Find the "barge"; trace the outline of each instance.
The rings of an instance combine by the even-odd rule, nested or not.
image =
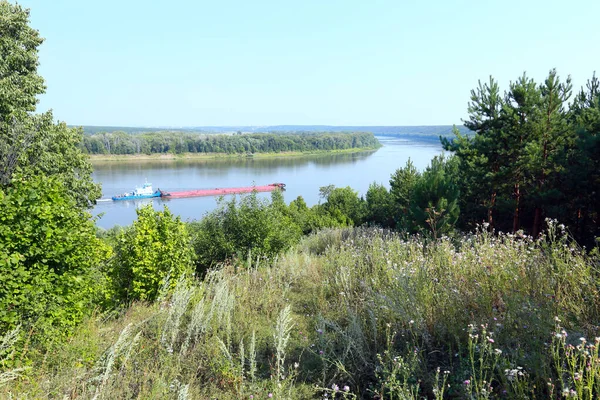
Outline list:
[[[269,192],[277,190],[285,190],[285,183],[274,183],[266,185],[258,186],[235,187],[229,188],[222,188],[204,189],[169,192],[159,189],[153,192],[152,184],[146,182],[142,188],[136,188],[134,191],[120,195],[111,197],[113,201],[125,200],[133,200],[138,199],[159,197],[164,198],[187,198],[194,197],[217,196],[248,193],[255,192]]]
[[[172,192],[167,192],[161,191],[161,197],[178,198],[200,197],[209,196],[216,196],[237,194],[250,193],[255,191],[258,192],[268,192],[276,190],[285,190],[285,184],[281,183],[273,183],[268,185],[240,187],[224,188],[204,189],[193,190]]]

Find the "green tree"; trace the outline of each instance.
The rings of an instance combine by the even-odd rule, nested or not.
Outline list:
[[[419,231],[430,232],[434,239],[452,232],[459,217],[460,212],[458,201],[460,193],[456,181],[458,174],[458,161],[452,158],[446,159],[442,156],[435,156],[415,185],[412,197],[410,213]]]
[[[570,207],[561,207],[563,218],[571,223],[572,232],[580,241],[590,245],[594,245],[593,238],[600,236],[600,112],[600,80],[594,75],[587,83],[586,88],[581,90],[575,97],[571,109],[570,120],[575,132],[575,143],[567,157],[567,166],[561,173],[561,182],[564,188],[563,193],[572,194],[563,200]]]
[[[192,273],[194,254],[191,245],[191,240],[185,224],[178,217],[174,217],[167,207],[162,211],[154,211],[150,205],[137,210],[138,219],[134,222],[132,227],[124,231],[118,236],[115,248],[115,256],[111,264],[109,275],[116,301],[144,300],[149,301],[155,300],[162,288],[169,290],[173,289],[180,278],[188,276]]]
[[[572,84],[569,76],[565,82],[561,82],[555,70],[551,70],[544,83],[540,85],[539,128],[535,131],[536,135],[527,145],[525,149],[525,156],[527,164],[525,171],[534,188],[533,192],[534,212],[532,231],[533,236],[537,237],[541,231],[543,214],[550,204],[556,203],[560,196],[561,188],[558,180],[559,174],[565,166],[568,149],[573,146],[574,138],[573,131],[567,120],[567,103],[571,96]]]
[[[509,90],[501,98],[497,82],[491,78],[488,84],[479,83],[479,87],[471,92],[471,101],[469,105],[469,119],[464,125],[475,133],[472,137],[463,136],[456,130],[454,140],[441,139],[445,149],[453,151],[461,161],[460,172],[461,206],[464,218],[462,226],[471,226],[484,220],[483,210],[487,209],[487,221],[491,229],[500,223],[499,227],[516,231],[521,228],[523,218],[532,222],[532,233],[539,234],[543,212],[557,202],[561,195],[559,189],[559,173],[564,167],[567,151],[573,141],[572,131],[568,124],[565,112],[571,89],[569,78],[564,84],[559,81],[556,71],[552,70],[544,83],[538,86],[534,80],[524,75],[510,84]]]
[[[5,0],[0,0],[0,120],[8,122],[10,117],[21,113],[34,111],[38,101],[36,96],[45,92],[44,80],[37,72],[38,63],[38,48],[43,41],[38,31],[29,26],[29,10],[23,8],[17,4],[12,4]]]
[[[364,217],[364,201],[359,197],[357,192],[350,187],[340,188],[336,188],[332,185],[320,188],[321,195],[326,197],[326,201],[323,205],[323,209],[329,213],[333,218],[343,225],[351,226],[361,224]]]
[[[10,186],[0,188],[0,332],[20,324],[27,325],[37,333],[63,335],[69,332],[93,306],[103,289],[102,276],[99,272],[100,265],[107,258],[110,249],[95,237],[96,228],[88,213],[77,206],[74,200],[67,195],[61,181],[56,177],[37,177],[16,181]]]
[[[40,115],[32,115],[37,102],[36,96],[44,92],[43,78],[37,74],[38,58],[38,46],[43,42],[37,31],[28,26],[29,12],[18,5],[13,5],[4,0],[0,0],[0,168],[0,185],[9,185],[14,176],[23,179],[39,175],[58,176],[67,189],[67,195],[75,199],[78,205],[86,207],[93,203],[101,195],[100,186],[94,183],[91,177],[92,168],[87,158],[80,150],[82,135],[81,130],[69,128],[63,123],[54,123],[52,113],[48,112]]]
[[[383,185],[373,182],[370,186],[366,194],[366,214],[365,218],[367,222],[376,224],[383,227],[394,227],[395,223],[394,222],[392,207],[393,204],[391,195]]]
[[[322,205],[316,205],[311,208],[308,207],[302,196],[299,196],[298,198],[291,202],[288,208],[288,215],[301,229],[303,234],[306,235],[317,231],[323,228],[335,227],[339,227],[343,226],[340,222],[335,219],[326,211]]]
[[[298,241],[302,233],[301,228],[289,215],[282,197],[274,195],[273,202],[259,199],[256,191],[238,199],[234,197],[231,201],[220,200],[219,208],[208,214],[200,221],[191,224],[193,235],[194,248],[197,256],[197,272],[201,273],[218,263],[234,257],[246,258],[249,254],[256,256],[272,257],[287,249]]]
[[[415,186],[420,177],[419,173],[410,159],[409,159],[404,167],[396,170],[392,175],[390,179],[390,192],[392,205],[391,206],[397,230],[412,231],[413,225],[410,213],[412,197]]]
[[[495,148],[493,154],[502,160],[499,173],[500,180],[498,184],[503,194],[503,203],[513,210],[512,215],[512,231],[515,232],[521,228],[521,222],[526,194],[531,194],[530,187],[527,182],[525,175],[528,167],[525,152],[526,146],[533,142],[539,129],[540,113],[539,107],[540,103],[540,92],[534,80],[524,74],[515,82],[511,83],[509,91],[506,95],[505,106],[501,115],[502,129],[496,139],[503,144]]]
[[[511,148],[503,134],[503,120],[501,116],[506,103],[501,95],[498,82],[491,77],[487,83],[478,82],[478,87],[472,90],[468,110],[469,119],[464,122],[465,127],[474,132],[474,136],[462,135],[458,129],[454,128],[455,139],[451,141],[445,138],[441,138],[444,148],[453,152],[461,162],[461,206],[467,219],[463,226],[468,227],[473,220],[478,223],[486,219],[490,229],[495,227],[495,216],[497,212],[498,194],[502,192],[503,179],[501,169],[504,164],[501,147]]]

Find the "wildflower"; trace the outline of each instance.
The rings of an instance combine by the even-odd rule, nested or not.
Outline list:
[[[343,389],[345,392],[349,392],[350,388],[348,385],[345,385],[343,388]]]
[[[332,386],[332,390],[335,392],[339,391],[339,387],[338,385],[334,383]]]
[[[270,392],[268,395],[269,398],[272,398],[273,396],[272,392],[271,394]]]
[[[323,332],[323,330],[321,329],[317,329],[317,333],[320,334],[324,333]]]
[[[502,350],[497,348],[494,350],[494,351],[496,355],[500,355],[502,354]]]
[[[411,324],[414,324],[414,320],[411,320],[410,319],[409,324],[413,325]]]
[[[471,381],[470,383],[470,380],[466,380],[462,383],[464,383],[464,385],[470,385]]]
[[[561,322],[561,321],[558,316],[555,316],[554,319],[556,322]]]
[[[299,363],[298,362],[294,362],[294,367],[296,370],[299,366]]]
[[[319,352],[320,355],[323,355],[323,351],[321,349]]]
[[[493,339],[489,337],[487,339],[489,343],[494,343],[494,339]]]
[[[250,399],[254,399],[254,396],[252,395],[249,396]]]

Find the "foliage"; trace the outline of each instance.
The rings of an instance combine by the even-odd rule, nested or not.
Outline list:
[[[92,178],[92,168],[87,155],[83,154],[78,146],[82,136],[81,129],[67,127],[64,122],[54,123],[52,113],[49,112],[31,117],[27,124],[29,130],[35,129],[35,136],[24,155],[19,168],[17,172],[19,176],[32,176],[36,175],[53,176],[59,176],[64,183],[68,195],[74,198],[79,206],[87,207],[96,201],[101,195],[100,185],[94,182]]]
[[[371,398],[375,396],[425,398],[467,398],[471,395],[492,398],[554,398],[571,389],[587,399],[597,391],[597,371],[585,370],[586,363],[597,359],[595,344],[599,333],[598,258],[581,252],[553,221],[546,222],[553,228],[538,239],[510,234],[492,235],[484,231],[453,239],[424,240],[417,237],[404,238],[379,229],[326,230],[306,238],[295,248],[273,261],[260,260],[241,271],[229,265],[206,273],[205,280],[180,284],[168,301],[153,304],[135,303],[117,319],[95,318],[82,325],[71,341],[32,361],[32,368],[0,389],[0,397],[46,398],[70,396],[106,398],[225,398],[277,398],[306,399],[327,394],[330,398]],[[553,315],[563,320],[557,329]]]
[[[598,80],[595,75],[571,102],[572,88],[570,78],[561,81],[555,70],[551,70],[545,80],[539,84],[524,75],[511,84],[503,96],[496,81],[492,78],[472,91],[469,107],[469,119],[464,125],[475,132],[475,136],[465,136],[456,131],[455,140],[442,139],[445,148],[454,152],[460,163],[459,173],[460,207],[462,211],[459,225],[471,229],[484,219],[490,228],[516,232],[524,228],[535,236],[540,233],[545,217],[557,218],[566,223],[579,241],[590,245],[599,234],[598,213],[598,177],[596,173],[598,156],[598,137],[600,126],[600,96]]]
[[[416,169],[409,158],[405,167],[397,169],[390,178],[390,193],[392,204],[391,208],[393,217],[398,230],[413,231],[413,224],[410,212],[414,189],[417,182],[420,178],[420,174]]]
[[[380,226],[386,228],[394,227],[395,223],[393,216],[394,216],[393,205],[393,200],[390,192],[382,185],[375,182],[370,185],[365,197],[366,204],[365,217],[366,221]]]
[[[0,332],[22,325],[24,329],[38,332],[42,337],[51,333],[60,337],[70,330],[89,312],[92,302],[98,298],[98,294],[102,289],[102,279],[97,267],[107,258],[108,250],[96,237],[94,223],[88,214],[76,206],[75,202],[67,195],[62,183],[58,178],[33,177],[27,180],[18,180],[8,187],[0,188],[0,271]]]
[[[231,201],[220,200],[219,208],[208,214],[200,221],[191,224],[193,235],[193,241],[198,261],[197,271],[202,272],[215,264],[223,261],[234,256],[247,257],[272,257],[289,248],[298,241],[302,233],[301,229],[289,216],[279,193],[274,192],[274,202],[268,202],[260,199],[255,191],[238,199],[234,197]]]
[[[298,198],[292,201],[287,209],[287,213],[292,220],[301,228],[303,234],[306,235],[316,232],[322,228],[343,226],[329,214],[322,205],[316,205],[310,208],[309,209],[301,195]]]
[[[34,111],[37,103],[36,96],[45,92],[44,80],[37,72],[37,67],[39,63],[37,49],[43,41],[38,31],[29,26],[29,10],[23,9],[19,4],[12,4],[5,0],[0,0],[0,118],[1,122],[7,122],[10,116],[27,112]]]
[[[326,201],[323,205],[323,209],[333,217],[337,222],[343,226],[347,226],[360,225],[363,221],[365,212],[364,207],[364,201],[359,197],[357,192],[350,187],[338,188],[330,184],[329,186],[320,188],[321,195]]]
[[[92,167],[79,148],[83,132],[79,129],[69,128],[63,123],[54,123],[52,113],[48,112],[40,115],[29,114],[34,110],[37,103],[36,96],[45,92],[43,78],[37,74],[38,58],[38,47],[42,42],[38,32],[29,26],[29,11],[24,9],[19,5],[14,5],[4,0],[0,1],[0,185],[6,186],[15,178],[27,178],[40,175],[49,176],[59,176],[68,191],[64,194],[73,197],[79,206],[87,207],[101,196],[100,186],[94,183],[91,177]]]
[[[82,136],[81,129],[69,128],[63,123],[54,123],[52,113],[48,112],[43,114],[25,116],[20,119],[13,118],[10,123],[3,124],[0,133],[0,184],[8,186],[13,178],[26,178],[36,176],[59,176],[66,190],[65,195],[72,197],[80,207],[87,207],[101,196],[100,185],[92,181],[92,167],[87,157],[77,148]]]
[[[187,153],[216,153],[237,154],[323,151],[366,148],[373,149],[381,146],[372,133],[359,132],[339,133],[320,132],[316,133],[269,133],[234,135],[175,132],[154,132],[135,134],[128,134],[124,132],[107,132],[90,135],[84,135],[81,146],[85,152],[91,154],[141,154],[172,153],[176,154]]]
[[[190,244],[191,240],[185,224],[172,214],[166,206],[164,211],[154,211],[150,205],[137,210],[138,219],[134,222],[132,227],[119,233],[116,240],[115,255],[111,263],[109,275],[116,302],[136,300],[154,301],[162,290],[168,292],[175,287],[179,279],[187,277],[191,274],[194,255]]]
[[[428,232],[435,238],[452,233],[459,216],[459,210],[458,201],[460,193],[456,181],[458,170],[458,160],[454,158],[446,159],[442,156],[436,156],[417,181],[411,194],[412,198],[410,202],[410,213],[418,230]]]

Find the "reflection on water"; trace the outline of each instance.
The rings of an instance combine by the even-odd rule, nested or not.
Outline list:
[[[423,170],[434,155],[442,153],[441,145],[407,141],[403,139],[379,137],[383,147],[373,152],[325,154],[276,158],[233,158],[163,161],[94,162],[94,181],[102,183],[103,197],[107,198],[131,190],[146,180],[162,190],[173,191],[205,188],[247,186],[254,184],[261,185],[276,182],[286,183],[285,200],[289,202],[302,195],[309,206],[319,202],[319,187],[331,184],[341,187],[350,186],[363,195],[373,181],[389,186],[389,177],[398,168],[404,165],[410,156],[417,169]],[[129,225],[136,217],[135,208],[148,203],[160,210],[165,203],[176,214],[181,216],[184,220],[201,218],[203,214],[215,208],[217,203],[214,197],[202,198],[170,199],[153,198],[132,201],[100,202],[94,209],[94,215],[104,213],[97,223],[101,227],[107,228],[117,225]],[[268,197],[269,193],[261,193],[260,197]]]
[[[311,163],[317,165],[324,165],[353,163],[366,158],[373,154],[376,151],[367,151],[369,152],[351,153],[321,154],[302,156],[278,157],[240,157],[205,159],[155,160],[140,161],[132,160],[121,161],[117,162],[113,161],[94,161],[94,167],[109,170],[119,171],[128,170],[165,169],[178,169],[192,167],[198,167],[207,168],[213,170],[226,170],[232,168],[240,168],[271,169],[277,167],[287,167],[302,166]]]

